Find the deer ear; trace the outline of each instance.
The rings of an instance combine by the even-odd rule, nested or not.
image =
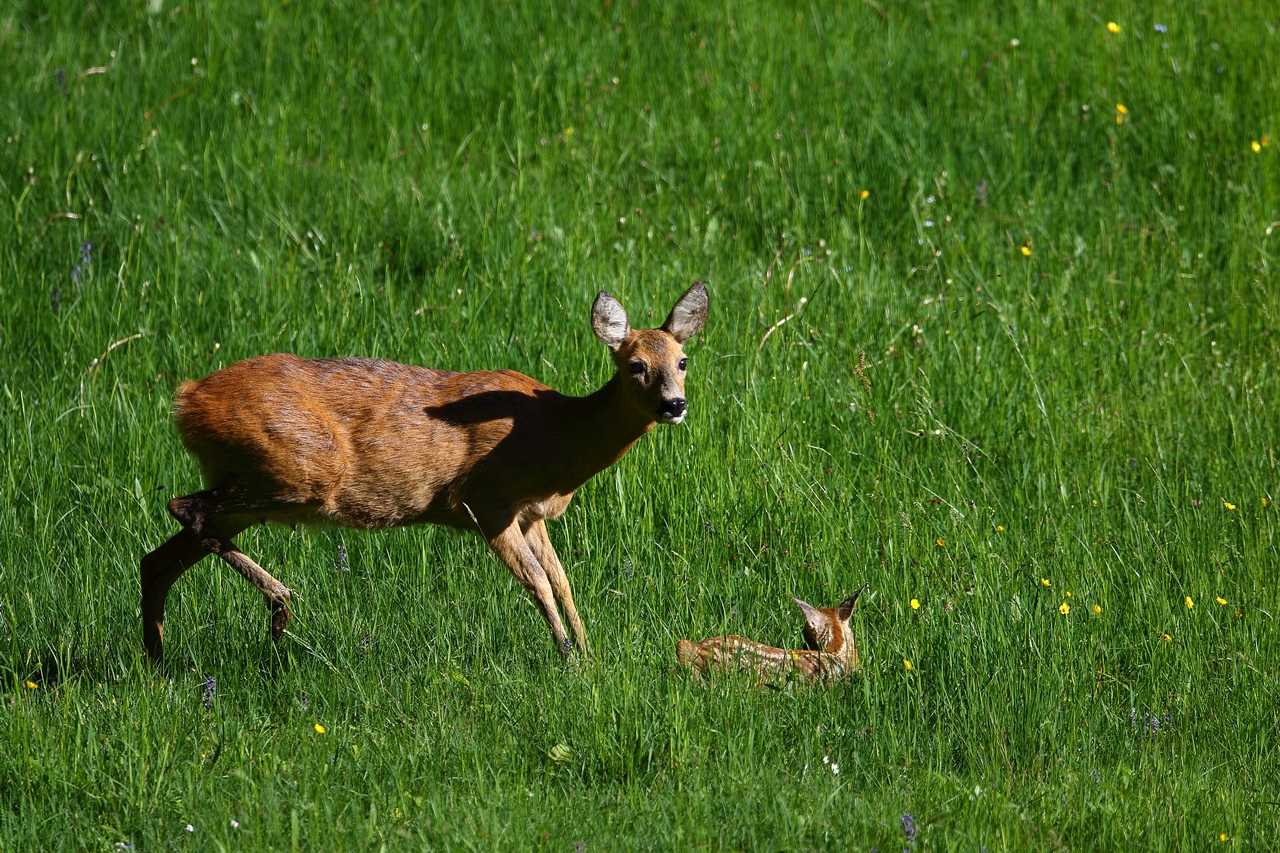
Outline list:
[[[593,304],[591,319],[593,331],[599,340],[615,351],[619,348],[630,332],[627,316],[624,307],[606,291],[600,291]]]
[[[807,603],[797,598],[794,598],[795,603],[799,606],[805,618],[807,626],[815,636],[823,636],[828,632],[829,626],[827,617],[818,610]]]
[[[863,590],[860,588],[837,607],[837,614],[841,622],[847,622]]]
[[[697,334],[703,327],[707,318],[709,306],[709,297],[704,284],[696,281],[693,286],[678,300],[661,328],[671,334],[681,344]]]

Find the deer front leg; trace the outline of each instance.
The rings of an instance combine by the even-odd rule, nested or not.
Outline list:
[[[544,569],[552,588],[555,597],[564,611],[575,646],[584,654],[589,650],[584,628],[574,603],[571,587],[565,571],[550,541],[544,519],[538,519],[529,525],[525,532],[524,537],[532,553]]]
[[[521,531],[519,521],[514,519],[496,536],[487,537],[488,544],[534,599],[547,622],[557,647],[565,655],[569,655],[572,649],[556,606],[552,587],[546,571],[533,552]]]

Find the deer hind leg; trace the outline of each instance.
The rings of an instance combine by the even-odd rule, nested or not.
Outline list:
[[[572,649],[556,605],[552,586],[547,573],[533,552],[521,531],[519,521],[513,520],[497,535],[486,538],[491,548],[508,567],[515,577],[535,600],[548,624],[558,649],[565,655],[569,655]]]
[[[545,520],[539,519],[529,525],[525,532],[524,537],[531,551],[544,570],[556,599],[563,610],[575,645],[581,652],[586,653],[588,649],[585,631],[574,603],[571,587],[565,571],[551,543],[546,529]]]
[[[152,662],[159,663],[163,661],[163,626],[167,596],[171,587],[183,573],[209,554],[190,528],[183,528],[159,547],[143,557],[140,563],[141,606],[143,623],[143,645]],[[230,529],[230,536],[239,533],[245,525],[236,523]]]
[[[204,551],[214,554],[226,562],[261,592],[271,609],[271,632],[273,640],[278,640],[290,618],[291,591],[235,546],[230,537],[248,525],[241,521],[225,522],[222,517],[252,516],[254,507],[240,505],[231,497],[220,494],[219,490],[214,489],[169,501],[168,510],[189,531]]]

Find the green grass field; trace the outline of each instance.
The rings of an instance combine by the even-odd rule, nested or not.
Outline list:
[[[1280,848],[1277,440],[1280,201],[1280,13],[1274,3],[910,3],[561,3],[259,3],[11,3],[0,14],[0,847],[6,850],[647,849],[1175,850]],[[138,559],[177,529],[163,504],[201,486],[169,417],[174,386],[253,354],[370,355],[447,369],[514,368],[571,394],[603,384],[612,366],[587,321],[594,293],[611,289],[639,326],[656,324],[693,279],[709,282],[713,307],[705,332],[690,343],[687,423],[657,430],[584,488],[550,533],[569,571],[594,650],[577,668],[558,658],[536,607],[479,539],[432,528],[376,533],[253,528],[237,541],[297,593],[290,631],[273,647],[260,595],[210,558],[181,579],[169,599],[166,668],[148,668],[140,646]],[[855,623],[865,670],[833,690],[759,690],[746,678],[691,684],[674,665],[675,640],[733,632],[785,646],[801,642],[793,595],[828,605],[865,584]]]

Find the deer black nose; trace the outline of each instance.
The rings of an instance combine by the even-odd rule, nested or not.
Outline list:
[[[687,402],[685,398],[676,398],[664,400],[661,407],[661,413],[674,417],[678,417],[686,412],[687,406]]]

